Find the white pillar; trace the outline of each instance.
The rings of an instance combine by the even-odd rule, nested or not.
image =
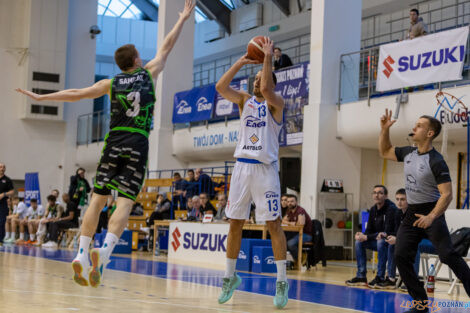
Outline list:
[[[97,0],[69,0],[69,6],[67,44],[67,54],[66,71],[65,88],[83,88],[93,85],[95,81],[96,39],[91,39],[89,31],[90,27],[97,24]],[[63,191],[66,192],[70,182],[69,177],[75,173],[77,160],[77,123],[79,115],[93,113],[93,100],[89,99],[85,99],[78,102],[64,104],[64,119],[66,122],[66,132],[64,144],[63,177]],[[96,154],[96,164],[98,163],[100,155]],[[87,174],[87,179],[91,182],[91,178]]]
[[[304,134],[302,151],[301,204],[314,219],[318,214],[318,195],[324,178],[334,178],[343,179],[345,191],[354,194],[354,205],[357,210],[360,187],[361,149],[347,146],[337,138],[337,105],[338,98],[340,55],[346,53],[360,50],[362,0],[314,0],[312,4],[311,23],[310,74],[309,105],[304,108]]]
[[[154,128],[150,135],[150,140],[149,161],[148,166],[149,170],[180,168],[185,166],[173,156],[172,140],[173,132],[172,116],[173,108],[173,99],[176,92],[192,88],[193,82],[194,30],[195,29],[194,14],[186,22],[175,46],[168,57],[164,70],[158,77],[156,85],[156,101],[154,113]],[[182,12],[184,5],[184,0],[161,0],[159,5],[157,50],[163,43],[164,38],[172,29],[179,17],[178,12]]]

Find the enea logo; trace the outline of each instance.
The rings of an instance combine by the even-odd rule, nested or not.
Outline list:
[[[176,107],[177,111],[177,114],[190,114],[192,112],[192,108],[190,106],[185,100],[181,100]]]
[[[265,191],[265,198],[268,199],[278,198],[279,196],[280,195],[275,192],[271,191],[267,191],[266,193]]]
[[[240,250],[239,252],[238,259],[245,260],[247,259],[247,256],[243,250]]]
[[[383,64],[385,68],[383,71],[384,75],[388,78],[389,78],[394,69],[392,69],[394,68],[390,65],[395,63],[394,59],[390,56],[389,56],[384,60]]]
[[[253,116],[248,116],[244,119],[246,127],[257,128],[261,128],[266,126],[266,122],[260,119]]]
[[[126,241],[120,238],[117,244],[115,245],[122,246],[128,246],[129,243]]]
[[[199,98],[196,104],[197,110],[198,112],[211,110],[212,108],[212,103],[208,102],[207,98],[203,97],[202,97],[200,98]]]
[[[179,239],[181,236],[181,234],[178,228],[175,228],[175,229],[172,234],[173,242],[172,241],[172,246],[175,252],[176,252],[178,248],[179,248],[181,244],[179,240]]]
[[[266,257],[264,260],[268,265],[272,265],[276,263],[275,262],[274,256],[268,256],[270,257]]]
[[[258,264],[262,263],[261,262],[260,259],[258,255],[254,255],[253,258],[253,263]]]

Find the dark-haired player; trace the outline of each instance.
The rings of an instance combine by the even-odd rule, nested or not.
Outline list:
[[[408,208],[405,213],[402,223],[399,228],[396,240],[395,257],[399,272],[412,298],[420,303],[407,312],[429,312],[424,302],[428,298],[425,290],[418,278],[413,265],[419,242],[424,238],[428,238],[436,249],[441,262],[448,265],[462,282],[468,295],[470,295],[470,270],[466,262],[454,251],[444,214],[452,199],[452,188],[450,175],[448,167],[442,155],[433,148],[432,142],[439,134],[441,130],[441,123],[436,119],[426,115],[421,116],[416,123],[410,136],[417,146],[395,147],[390,143],[389,129],[396,121],[391,119],[392,113],[387,110],[381,118],[381,131],[379,139],[379,152],[382,157],[394,161],[404,162],[405,185]]]
[[[165,38],[161,47],[154,58],[143,67],[139,54],[134,45],[128,44],[117,49],[115,53],[115,60],[122,72],[111,79],[104,79],[90,87],[81,89],[70,89],[44,95],[40,95],[19,89],[16,90],[36,100],[63,101],[73,102],[86,98],[98,98],[106,94],[110,94],[111,104],[111,110],[110,131],[105,139],[105,146],[98,166],[92,199],[83,220],[78,254],[72,263],[75,282],[83,286],[90,285],[94,287],[99,286],[104,268],[127,223],[129,214],[144,179],[148,155],[148,138],[154,110],[155,94],[153,81],[163,69],[168,56],[175,44],[183,27],[184,23],[190,16],[196,4],[191,0],[186,0],[183,11],[179,13],[179,18],[175,25]],[[99,219],[100,212],[106,204],[112,188],[118,191],[117,207],[109,222],[109,229],[101,249],[92,249],[90,254],[92,266],[87,279],[89,266],[88,249]]]

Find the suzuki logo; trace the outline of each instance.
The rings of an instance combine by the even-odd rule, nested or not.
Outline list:
[[[383,64],[385,67],[386,69],[382,71],[388,79],[393,71],[393,69],[390,65],[395,63],[394,59],[390,56],[389,56],[384,60]]]
[[[175,253],[181,244],[179,240],[180,236],[181,238],[181,233],[180,233],[178,228],[175,228],[174,232],[172,234],[173,240],[172,245]]]

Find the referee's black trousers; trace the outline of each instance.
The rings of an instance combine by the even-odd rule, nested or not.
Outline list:
[[[419,205],[415,207],[410,206],[405,214],[405,217],[398,230],[396,242],[395,255],[396,264],[401,277],[407,288],[409,293],[414,300],[422,301],[428,299],[426,292],[423,285],[419,280],[413,266],[419,242],[424,238],[428,238],[436,249],[442,263],[448,265],[463,284],[467,294],[470,296],[470,268],[460,255],[453,249],[449,232],[444,215],[440,216],[433,222],[431,226],[425,229],[412,226],[413,222],[418,218],[414,215],[415,213],[427,215],[435,205],[429,203],[428,206]]]

